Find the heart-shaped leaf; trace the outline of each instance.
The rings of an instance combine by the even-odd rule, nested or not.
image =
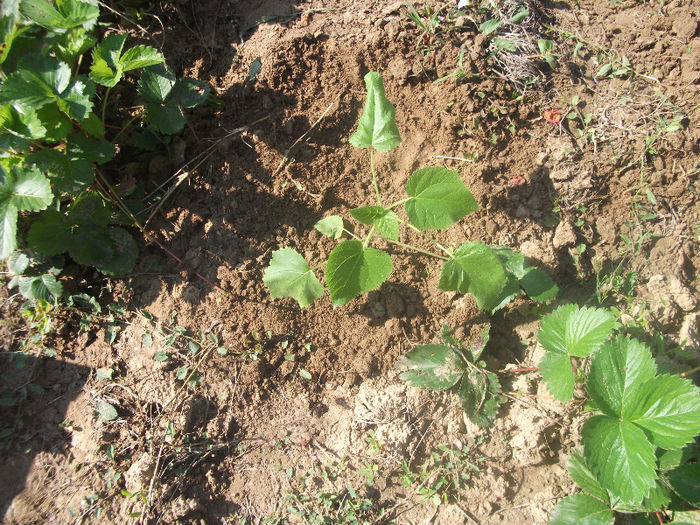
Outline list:
[[[389,276],[393,267],[391,257],[385,252],[371,248],[365,248],[361,242],[353,240],[348,240],[338,245],[331,253],[327,261],[325,274],[329,290],[335,307],[343,305],[352,299],[368,291],[378,288]]]
[[[340,239],[343,233],[344,229],[343,219],[339,216],[333,215],[324,218],[317,222],[314,227],[321,233],[326,236],[336,239]]]
[[[446,228],[473,211],[477,210],[478,206],[473,196],[464,184],[456,171],[441,167],[424,167],[413,173],[406,186],[406,191],[412,198],[407,201],[405,205],[406,212],[411,223],[420,229],[426,230]]]
[[[273,252],[271,261],[263,276],[263,281],[270,291],[272,298],[290,297],[296,300],[302,308],[308,306],[315,300],[323,295],[323,287],[309,267],[302,255],[290,248],[283,248]]]

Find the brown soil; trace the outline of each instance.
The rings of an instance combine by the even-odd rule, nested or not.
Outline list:
[[[581,421],[580,405],[555,403],[535,374],[501,374],[508,397],[492,427],[482,431],[464,419],[456,397],[407,388],[394,371],[396,360],[417,343],[435,342],[445,322],[467,339],[491,321],[491,338],[484,357],[490,370],[537,365],[542,352],[536,345],[537,317],[524,299],[489,318],[470,297],[437,291],[439,265],[426,257],[394,252],[394,273],[381,288],[334,310],[327,295],[303,311],[291,299],[272,300],[261,279],[272,251],[285,245],[298,249],[315,267],[334,247],[312,227],[322,217],[373,201],[367,152],[348,145],[363,106],[365,72],[381,71],[403,140],[399,149],[376,156],[380,187],[387,201],[399,200],[411,171],[430,164],[457,169],[482,209],[436,237],[447,245],[477,239],[523,251],[561,284],[560,301],[588,300],[595,285],[596,263],[607,273],[621,262],[638,272],[637,289],[658,331],[671,342],[697,335],[698,162],[700,61],[699,8],[692,2],[555,2],[541,7],[539,28],[556,42],[560,65],[537,83],[522,94],[487,63],[488,42],[469,21],[439,42],[429,42],[407,17],[404,2],[260,0],[173,2],[158,17],[144,20],[175,70],[210,82],[218,92],[217,103],[196,111],[182,137],[175,139],[166,155],[121,159],[153,189],[184,165],[189,174],[149,224],[153,236],[185,261],[180,264],[154,244],[143,244],[137,270],[102,294],[103,314],[84,332],[73,315],[53,340],[59,359],[38,358],[3,366],[9,387],[27,390],[26,402],[1,411],[15,431],[3,453],[0,511],[5,523],[262,523],[264,518],[288,518],[288,492],[344,491],[349,484],[373,501],[377,523],[545,523],[557,499],[574,491],[565,467]],[[439,444],[468,451],[468,463],[477,466],[463,486],[438,507],[419,493],[421,479],[406,487],[399,483],[402,459],[416,470]],[[606,78],[594,76],[604,62],[594,45],[627,57],[635,73]],[[167,346],[174,325],[218,340],[192,356],[183,338]],[[542,117],[550,109],[566,115],[573,95],[590,121],[566,120],[555,126]],[[119,302],[128,314],[112,311],[120,333],[111,345],[104,336],[109,303]],[[433,82],[455,69],[462,45],[468,80]],[[175,376],[184,364],[201,375],[201,382],[189,387]],[[119,418],[102,422],[95,411],[101,401],[116,406]],[[8,324],[2,337],[12,351],[23,334]],[[379,465],[372,487],[363,490],[367,462]],[[634,243],[647,233],[637,250],[621,254],[625,237]],[[340,476],[324,480],[318,469],[331,464]],[[589,43],[576,57],[572,34]],[[97,369],[113,368],[113,381],[98,378]],[[76,287],[92,286],[100,280],[90,273]],[[257,59],[262,67],[253,80],[249,73]],[[678,131],[661,129],[677,117]],[[7,305],[4,317],[16,315],[16,305]],[[370,431],[382,445],[371,447]],[[575,264],[578,245],[587,247]],[[152,359],[165,350],[168,361]]]

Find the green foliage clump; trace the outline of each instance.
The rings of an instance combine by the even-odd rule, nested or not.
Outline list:
[[[115,193],[103,175],[96,178],[96,167],[113,159],[116,151],[104,130],[110,90],[129,72],[140,69],[139,93],[145,101],[144,120],[157,132],[169,134],[181,131],[186,123],[181,109],[197,106],[206,100],[209,86],[192,79],[178,79],[165,67],[163,54],[150,46],[136,45],[125,49],[127,34],[111,33],[99,42],[96,30],[100,9],[96,0],[15,0],[4,3],[0,11],[0,213],[0,260],[8,260],[18,247],[27,248],[9,264],[11,273],[18,276],[20,290],[27,298],[55,298],[61,295],[60,285],[54,281],[61,263],[57,259],[51,272],[34,275],[44,259],[66,253],[78,263],[95,267],[106,274],[117,275],[130,272],[139,256],[136,243],[119,216],[121,195]],[[28,264],[17,266],[17,261],[26,259]],[[32,274],[24,275],[26,267],[32,267]],[[95,106],[101,98],[102,112]],[[91,51],[90,64],[85,60]],[[117,133],[122,134],[131,122]]]

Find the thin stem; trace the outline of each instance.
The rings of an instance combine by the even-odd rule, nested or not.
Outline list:
[[[355,239],[356,240],[361,241],[363,240],[351,231],[347,230],[348,229],[343,228],[343,231]]]
[[[112,141],[114,143],[116,143],[118,139],[131,125],[136,119],[141,117],[141,115],[140,114],[135,116],[127,122],[125,126],[119,131]]]
[[[390,244],[394,244],[401,247],[415,251],[422,254],[437,258],[443,260],[449,260],[449,258],[420,248],[415,246],[385,238],[382,238]]]
[[[367,235],[363,242],[363,248],[367,248],[372,237],[373,237],[376,227],[373,225]]]
[[[373,183],[377,199],[378,204],[380,207],[382,206],[380,193],[376,177],[373,156],[373,149],[370,145],[370,165]]]
[[[386,208],[390,210],[410,200],[413,197],[407,197],[407,198],[400,200],[389,206],[390,207]]]
[[[700,371],[700,366],[699,366],[687,371],[680,374],[679,373],[680,377],[686,377],[692,375],[697,372]]]
[[[104,126],[105,122],[106,108],[109,95],[111,91],[111,88],[108,88],[104,95],[102,111],[102,125]]]
[[[418,228],[412,224],[403,220],[399,218],[398,220],[404,225],[412,229],[431,242],[439,248],[449,256],[448,259],[453,256],[452,252],[446,248],[434,239]]]

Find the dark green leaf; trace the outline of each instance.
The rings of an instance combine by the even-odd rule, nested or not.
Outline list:
[[[576,305],[563,305],[547,316],[541,322],[538,338],[543,347],[549,351],[565,353],[571,356],[584,357],[588,355],[604,342],[610,335],[615,324],[615,320],[607,310],[595,308],[584,307],[580,308]]]
[[[412,198],[406,202],[405,207],[409,220],[417,227],[425,230],[446,228],[473,211],[477,210],[478,206],[473,196],[461,180],[457,172],[441,167],[424,167],[413,173],[406,186],[406,191]]]
[[[68,210],[68,217],[72,224],[81,226],[84,225],[93,225],[99,228],[103,228],[108,224],[113,211],[112,207],[95,191],[90,191],[82,194],[75,199]]]
[[[93,167],[88,161],[82,160],[70,160],[66,155],[59,151],[47,148],[27,156],[25,160],[28,164],[32,164],[36,166],[51,180],[55,192],[60,193],[69,193],[76,194],[90,186],[94,178]]]
[[[47,274],[36,276],[24,276],[20,278],[19,285],[20,292],[26,299],[52,301],[56,298],[60,298],[63,293],[63,287],[61,283],[56,280],[55,275]]]
[[[364,76],[367,92],[365,104],[359,123],[358,130],[350,137],[350,143],[354,146],[360,148],[372,147],[378,151],[385,152],[392,150],[400,144],[401,140],[395,121],[395,109],[385,96],[383,81],[381,75],[376,72],[369,72]]]
[[[400,378],[412,386],[432,390],[446,390],[454,386],[465,372],[459,358],[451,348],[445,345],[430,344],[417,346],[398,361],[396,367],[400,373]]]
[[[69,134],[72,129],[72,124],[69,118],[61,112],[56,104],[50,104],[42,107],[36,111],[38,117],[46,128],[46,132],[44,140],[48,142],[57,142],[62,140]]]
[[[59,59],[71,65],[76,61],[79,56],[85,53],[97,43],[96,38],[81,27],[71,29],[59,36],[54,42],[54,51]]]
[[[146,106],[147,112],[146,120],[159,132],[165,134],[174,134],[178,133],[184,129],[186,121],[179,106],[174,99],[170,99],[165,104],[154,102],[147,102]]]
[[[473,371],[464,375],[459,385],[459,393],[461,405],[469,419],[481,428],[486,428],[493,424],[498,412],[498,409],[503,399],[500,395],[501,387],[497,376],[493,373],[484,371],[478,372]]]
[[[489,310],[497,305],[506,283],[506,275],[500,260],[496,257],[488,246],[480,242],[469,242],[461,244],[455,251],[453,258],[445,262],[442,268],[438,289],[447,291],[454,290],[464,293],[471,293],[475,298],[480,308]]]
[[[49,204],[53,201],[53,195],[50,185],[49,180],[35,168],[30,168],[13,166],[12,171],[12,176],[0,191],[0,194],[6,194],[10,204],[20,211],[39,211],[47,208]]]
[[[367,225],[374,225],[379,232],[385,237],[391,240],[398,240],[398,216],[392,211],[379,206],[365,206],[350,210],[351,215],[360,222]]]
[[[613,512],[608,505],[604,502],[591,496],[583,494],[575,494],[564,498],[558,502],[550,516],[549,525],[613,525],[615,521]]]
[[[73,80],[66,90],[60,94],[56,101],[59,108],[68,116],[76,120],[81,120],[87,117],[92,110],[93,105],[91,99],[94,93],[94,84],[84,77]]]
[[[635,385],[639,385],[653,378],[656,372],[656,366],[649,350],[645,345],[636,340],[619,336],[603,345],[593,358],[587,388],[589,394],[599,410],[613,417],[624,417],[623,408],[631,404],[630,398]]]
[[[334,306],[340,306],[352,299],[364,293],[377,288],[387,279],[392,270],[392,264],[391,257],[385,252],[371,248],[364,248],[361,242],[353,240],[341,242],[331,253],[326,264],[326,279]]]
[[[318,221],[314,226],[319,232],[326,236],[336,239],[340,239],[343,233],[343,229],[344,227],[342,218],[336,215],[332,215]]]
[[[657,477],[654,447],[647,439],[643,431],[633,423],[600,414],[586,421],[582,429],[582,439],[586,461],[602,486],[624,501],[636,504],[640,503],[654,485]]]
[[[700,390],[690,381],[677,376],[662,374],[641,384],[641,378],[635,381],[628,397],[624,397],[620,412],[623,418],[640,426],[647,431],[653,444],[665,449],[676,449],[693,440],[700,430]],[[628,367],[634,366],[628,363]]]
[[[142,72],[138,85],[140,94],[149,102],[164,103],[172,90],[175,83],[175,76],[170,72],[161,64],[160,65],[149,67]]]
[[[30,107],[22,106],[13,106],[8,104],[0,107],[0,133],[9,133],[17,137],[28,139],[38,139],[42,138],[46,135],[47,131],[36,111]],[[28,145],[28,141],[23,143]]]
[[[303,257],[297,252],[290,248],[284,248],[273,252],[271,261],[263,276],[263,281],[270,291],[272,298],[292,297],[303,307],[309,306],[313,301],[323,295],[323,288]]]
[[[56,255],[67,251],[71,238],[69,221],[63,214],[54,210],[47,210],[40,215],[32,224],[28,233],[27,240],[30,248],[39,253],[49,256]]]
[[[523,288],[529,297],[533,300],[540,303],[545,303],[555,298],[559,290],[557,286],[545,272],[537,268],[529,267],[520,281]]]
[[[210,85],[206,82],[201,81],[194,79],[185,77],[177,80],[170,94],[170,98],[181,108],[191,108],[196,107],[205,102],[210,91]]]
[[[682,465],[669,473],[669,481],[672,488],[679,496],[694,507],[700,508],[700,464],[696,463]]]
[[[111,259],[115,256],[111,239],[108,237],[105,229],[92,226],[80,226],[73,230],[70,243],[68,247],[68,252],[75,261],[82,265],[93,266],[108,265]]]
[[[138,257],[138,249],[134,238],[124,229],[117,227],[109,227],[106,231],[106,235],[111,240],[114,256],[106,263],[94,265],[102,272],[109,275],[123,275],[132,271]]]
[[[91,137],[87,137],[80,133],[73,133],[68,137],[66,145],[66,154],[73,160],[78,159],[103,164],[111,160],[115,154],[115,148],[113,144],[102,139]]]
[[[25,252],[19,251],[15,251],[8,257],[7,262],[7,267],[10,273],[15,275],[19,275],[23,273],[28,268],[29,264],[29,258]]]
[[[571,359],[567,354],[563,354],[556,352],[546,352],[539,364],[539,371],[543,379],[546,383],[548,391],[558,400],[564,403],[572,399],[574,391],[574,378]]]

